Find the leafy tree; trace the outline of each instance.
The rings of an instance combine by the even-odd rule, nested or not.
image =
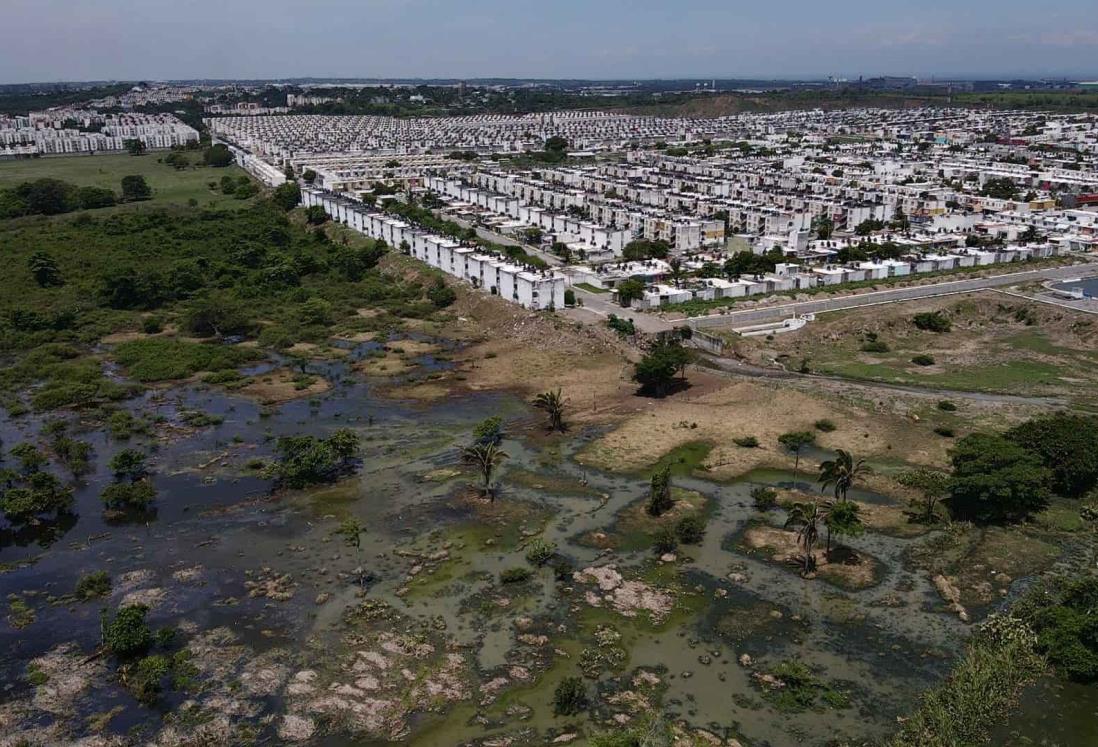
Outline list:
[[[205,149],[203,156],[203,160],[206,165],[217,168],[222,168],[230,166],[235,160],[231,151],[223,144],[217,144]]]
[[[495,469],[509,456],[493,443],[477,443],[462,449],[461,456],[464,463],[474,466],[482,476],[482,494],[494,501],[494,492],[491,486],[492,475]]]
[[[652,516],[657,517],[661,516],[673,507],[674,501],[671,490],[671,473],[669,464],[665,464],[654,472],[650,480],[650,488],[648,501],[646,507],[647,512]]]
[[[778,505],[777,496],[777,492],[772,488],[765,486],[757,486],[752,489],[750,494],[756,509],[762,511],[768,511],[773,509]]]
[[[541,410],[546,413],[549,419],[551,431],[564,432],[566,428],[563,418],[564,406],[564,401],[561,395],[561,388],[554,391],[549,391],[538,394],[533,401],[533,406],[537,409]]]
[[[794,481],[795,483],[799,472],[799,460],[802,452],[808,447],[815,444],[816,439],[815,434],[809,431],[797,431],[782,433],[778,438],[779,444],[795,456]]]
[[[184,170],[190,166],[190,161],[187,156],[180,152],[173,152],[164,158],[165,164],[170,166],[179,171]]]
[[[663,259],[669,255],[671,247],[665,240],[634,239],[623,248],[623,259],[630,261],[639,261],[651,259]]]
[[[141,139],[128,139],[124,141],[123,145],[126,151],[132,156],[138,156],[143,155],[146,151],[146,145]]]
[[[773,257],[765,255],[757,255],[749,251],[741,251],[734,254],[724,262],[722,269],[726,276],[732,278],[744,275],[754,275],[772,272],[775,268],[776,263]]]
[[[81,187],[76,190],[76,201],[80,209],[97,209],[114,206],[117,201],[115,194],[111,189],[92,186]]]
[[[183,325],[188,332],[200,337],[250,334],[254,327],[251,317],[244,303],[226,292],[215,291],[205,295],[192,303],[184,316]]]
[[[984,184],[980,193],[981,195],[1004,200],[1014,200],[1018,194],[1018,187],[1016,183],[1008,177],[988,179]]]
[[[567,139],[559,135],[555,135],[545,139],[544,147],[546,151],[565,151],[569,146]]]
[[[71,211],[74,206],[74,186],[56,179],[45,178],[22,184],[16,188],[15,193],[24,205],[27,213],[33,215],[55,215]]]
[[[1064,496],[1075,497],[1082,495],[1098,485],[1098,417],[1060,412],[1027,421],[1007,431],[1007,438],[1037,455],[1053,474],[1052,490]]]
[[[101,631],[103,647],[110,653],[124,659],[140,655],[149,649],[153,642],[153,635],[146,622],[148,607],[144,605],[123,606],[112,614],[104,609],[101,615]]]
[[[321,225],[327,222],[330,218],[322,206],[318,205],[313,205],[306,208],[305,213],[306,221],[311,225]]]
[[[62,286],[65,282],[56,263],[51,255],[43,251],[37,251],[28,258],[27,265],[37,284],[42,288]]]
[[[148,199],[152,196],[152,190],[142,175],[131,175],[129,176],[124,176],[121,181],[122,199],[126,202],[140,201]]]
[[[676,340],[661,340],[651,347],[645,355],[634,366],[633,380],[639,384],[642,392],[657,397],[665,397],[675,382],[676,376],[680,376],[685,382],[685,371],[692,359],[691,353]]]
[[[271,202],[276,204],[283,210],[292,210],[297,207],[301,202],[301,189],[296,181],[288,181],[275,188],[275,191],[271,192]]]
[[[645,287],[644,282],[638,279],[631,278],[622,281],[616,286],[618,303],[623,307],[627,308],[631,305],[632,301],[643,298]]]
[[[834,220],[828,215],[819,215],[813,222],[817,234],[817,238],[823,240],[830,239],[834,229]]]
[[[302,173],[302,178],[307,184],[312,185],[316,179],[317,175],[315,171],[311,169],[307,169]]]
[[[915,489],[921,493],[921,497],[915,500],[918,504],[920,516],[923,523],[930,524],[935,521],[935,508],[938,502],[949,493],[949,476],[942,472],[927,468],[918,468],[900,473],[896,479],[901,485]]]
[[[954,515],[963,518],[989,522],[1016,521],[1044,508],[1049,500],[1048,486],[1052,483],[1053,473],[1042,464],[1040,457],[1002,435],[978,432],[969,435],[959,441],[951,453],[953,472],[949,485],[950,491],[949,505]]]

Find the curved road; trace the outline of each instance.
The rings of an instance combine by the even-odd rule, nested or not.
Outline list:
[[[1015,272],[979,278],[935,283],[921,286],[898,288],[853,295],[777,305],[728,312],[723,314],[687,318],[686,322],[696,328],[732,326],[742,326],[783,319],[796,315],[834,311],[955,294],[966,293],[997,287],[1044,280],[1062,280],[1098,274],[1098,264],[1079,264],[1074,265]]]

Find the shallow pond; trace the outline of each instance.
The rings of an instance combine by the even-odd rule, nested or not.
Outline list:
[[[627,552],[594,547],[583,538],[612,531],[621,513],[647,497],[647,477],[605,473],[578,465],[571,456],[598,433],[581,431],[547,443],[539,416],[511,395],[456,395],[429,406],[378,398],[349,367],[373,348],[369,343],[314,369],[336,383],[325,395],[269,408],[211,387],[184,387],[150,392],[125,407],[157,419],[149,434],[120,442],[101,431],[77,434],[95,445],[95,466],[75,492],[78,518],[54,529],[0,534],[0,593],[19,599],[34,612],[25,628],[0,624],[0,719],[11,733],[42,734],[44,742],[98,731],[166,744],[264,742],[273,743],[454,745],[503,738],[532,745],[627,724],[647,712],[750,744],[819,744],[834,740],[874,740],[889,733],[923,690],[947,672],[967,630],[942,608],[932,585],[902,567],[903,552],[912,540],[868,534],[849,542],[885,568],[875,585],[855,593],[799,577],[794,569],[729,545],[749,522],[760,520],[749,495],[754,484],[790,484],[792,474],[760,471],[730,484],[679,475],[674,484],[708,499],[705,539],[663,562],[649,549]],[[139,705],[118,680],[118,669],[105,657],[87,661],[100,642],[99,610],[126,601],[148,603],[152,627],[177,627],[197,670],[191,687],[168,691],[152,705]],[[278,493],[248,464],[271,456],[274,439],[287,434],[322,434],[348,426],[363,438],[363,467],[353,478],[315,490]],[[99,494],[110,478],[106,462],[126,446],[149,446],[158,494],[154,513],[117,522],[104,519]],[[472,497],[458,454],[476,422],[493,413],[504,417],[507,434],[494,504]],[[797,710],[782,705],[760,686],[759,674],[785,659],[805,663],[834,697]],[[591,708],[585,714],[555,716],[552,691],[564,678],[585,672]],[[107,600],[79,602],[67,596],[82,573],[108,570],[115,584]],[[38,438],[41,418],[0,419],[4,445]],[[524,557],[536,538],[556,545],[555,560],[535,568]],[[360,550],[347,545],[335,532],[350,517],[366,528]],[[224,418],[217,426],[186,428],[180,413],[198,410]],[[595,582],[583,569],[612,565],[619,578]],[[503,584],[499,574],[520,567],[533,572],[527,580]],[[886,496],[858,494],[859,501],[886,502]]]

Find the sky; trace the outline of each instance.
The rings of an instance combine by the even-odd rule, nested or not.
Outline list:
[[[645,78],[809,78],[889,75],[989,77],[1054,76],[1098,78],[1098,14],[1093,0],[1060,0],[1054,3],[1011,0],[754,0],[379,0],[0,0],[0,82],[312,77],[427,77],[450,78],[510,77],[614,79]]]

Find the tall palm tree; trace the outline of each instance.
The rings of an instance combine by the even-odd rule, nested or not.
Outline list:
[[[806,574],[814,570],[816,563],[813,551],[815,545],[819,538],[819,524],[826,521],[826,506],[816,500],[811,503],[803,502],[794,503],[790,509],[785,525],[786,529],[796,528],[798,545],[802,548],[803,573]]]
[[[564,433],[566,429],[563,419],[564,403],[560,387],[555,391],[549,391],[538,394],[533,401],[533,406],[545,412],[548,416],[550,420],[550,430]]]
[[[475,466],[481,474],[483,480],[482,493],[494,501],[494,494],[491,487],[491,478],[495,468],[509,456],[494,443],[477,443],[462,449],[462,461]]]
[[[872,471],[862,460],[855,461],[849,452],[839,448],[836,459],[821,462],[819,478],[822,492],[832,487],[835,501],[828,505],[826,523],[827,527],[826,554],[830,558],[831,548],[831,536],[833,524],[837,524],[836,533],[853,533],[860,524],[857,506],[847,500],[847,494],[858,478]],[[838,516],[834,522],[830,519],[833,512]]]
[[[838,449],[836,458],[821,463],[820,468],[819,481],[821,485],[821,491],[826,491],[830,486],[833,490],[835,499],[845,501],[849,489],[853,486],[857,479],[871,472],[871,468],[861,460],[854,461],[852,454],[842,449]]]

